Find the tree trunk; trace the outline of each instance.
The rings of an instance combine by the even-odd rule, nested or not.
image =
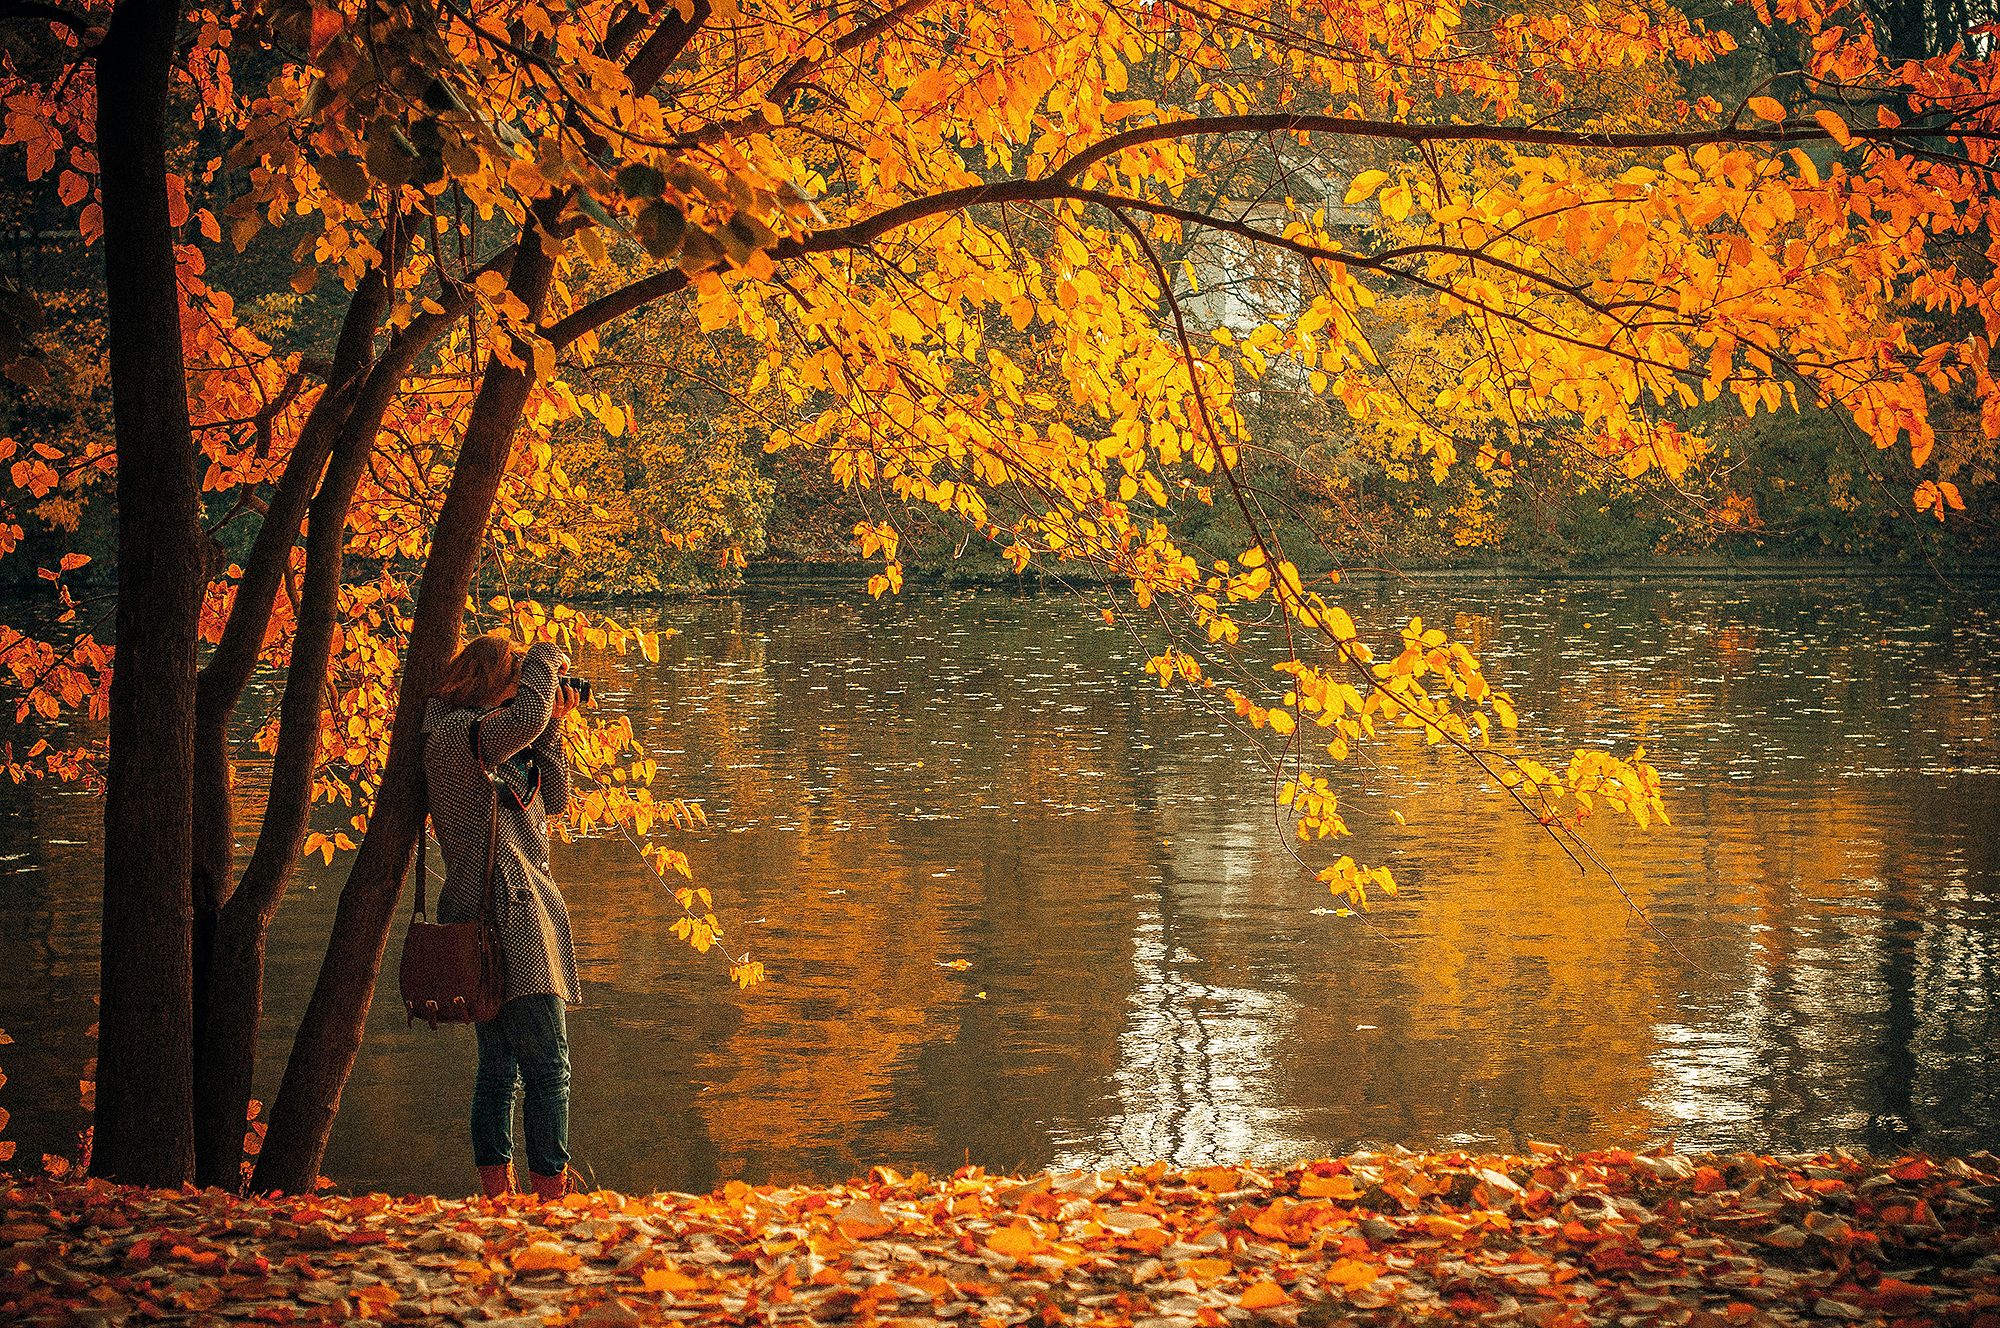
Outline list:
[[[311,508],[304,585],[280,709],[279,731],[262,827],[242,880],[219,910],[209,968],[207,1017],[197,1055],[196,1143],[198,1184],[240,1189],[243,1138],[254,1074],[268,928],[297,869],[310,816],[312,782],[318,764],[324,698],[336,623],[348,513],[387,409],[401,384],[400,364],[380,367],[349,412]]]
[[[373,342],[387,304],[387,280],[372,274],[351,301],[327,389],[309,414],[259,531],[221,641],[200,674],[197,696],[196,869],[197,910],[195,1076],[197,1178],[203,1185],[240,1188],[243,1138],[254,1073],[268,928],[296,871],[311,808],[312,777],[317,765],[323,692],[331,655],[348,512],[384,418],[412,364],[454,323],[469,295],[414,318],[375,359]],[[233,879],[233,805],[227,785],[233,774],[226,741],[230,718],[252,672],[309,498],[316,538],[309,534],[304,591],[280,708],[278,748],[257,843],[240,882]],[[204,835],[219,862],[204,869]],[[511,248],[492,260],[504,272]]]
[[[195,921],[193,952],[194,1003],[193,1034],[196,1110],[196,1174],[200,1184],[226,1184],[205,1156],[214,1131],[199,1119],[212,1092],[204,1083],[214,998],[214,972],[222,910],[233,893],[235,878],[234,764],[230,748],[230,723],[261,649],[275,596],[296,541],[299,524],[324,465],[333,428],[322,421],[347,411],[337,388],[329,386],[310,412],[264,514],[220,643],[198,675],[195,699],[192,880]],[[241,1130],[237,1128],[235,1148],[240,1154]]]
[[[252,1185],[259,1191],[305,1192],[316,1181],[342,1093],[359,1050],[394,911],[424,815],[420,794],[421,720],[430,685],[456,650],[464,608],[520,416],[532,386],[532,375],[488,359],[420,583],[385,770],[369,826],[344,886],[318,981],[296,1034]],[[508,286],[537,318],[546,302],[554,265],[531,228],[514,258]],[[522,362],[533,363],[528,346],[516,345]]]
[[[197,473],[186,397],[174,244],[166,187],[167,84],[180,15],[179,0],[122,0],[97,57],[98,141],[105,233],[107,320],[117,467],[118,541],[117,655],[110,696],[101,965],[100,1032],[92,1168],[101,1177],[160,1186],[182,1184],[192,1173],[192,768],[198,617],[204,586]]]

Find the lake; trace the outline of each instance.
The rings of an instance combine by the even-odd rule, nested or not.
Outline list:
[[[636,611],[638,621],[677,629],[659,661],[584,659],[604,707],[627,713],[662,768],[657,790],[702,801],[709,828],[678,838],[731,935],[767,964],[772,981],[745,993],[667,932],[677,910],[621,838],[557,846],[554,868],[570,899],[587,999],[572,1015],[575,1162],[598,1183],[633,1190],[706,1188],[726,1179],[840,1179],[880,1163],[911,1170],[1297,1159],[1372,1142],[1517,1148],[1532,1138],[1581,1145],[1972,1151],[2000,1138],[2000,601],[1994,586],[1914,578],[1785,581],[1444,579],[1343,587],[1342,604],[1376,625],[1416,612],[1468,639],[1521,707],[1523,750],[1564,759],[1575,744],[1646,745],[1662,771],[1674,826],[1645,832],[1593,821],[1585,833],[1613,874],[1583,873],[1460,758],[1396,740],[1336,781],[1358,856],[1394,867],[1402,894],[1343,918],[1276,822],[1270,769],[1213,708],[1155,687],[1141,672],[1150,649],[1080,596],[919,589],[873,604],[855,586],[784,586]],[[0,793],[0,1021],[8,1131],[28,1160],[73,1146],[95,984],[98,801],[78,790]],[[325,1167],[344,1188],[467,1192],[470,1032],[405,1028],[389,975]],[[274,932],[261,1093],[270,1094],[317,963],[341,876],[313,860]]]

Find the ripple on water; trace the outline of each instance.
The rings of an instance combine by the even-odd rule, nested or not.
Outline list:
[[[1999,627],[1991,604],[1925,583],[1538,585],[1446,581],[1388,590],[1347,586],[1346,608],[1379,624],[1412,612],[1483,634],[1488,673],[1516,696],[1535,752],[1645,744],[1660,762],[1676,826],[1647,836],[1585,827],[1603,867],[1582,871],[1467,767],[1391,743],[1337,787],[1357,836],[1340,847],[1394,867],[1403,893],[1344,919],[1272,821],[1270,777],[1217,714],[1145,684],[1142,648],[1065,597],[910,593],[883,605],[820,592],[674,604],[656,624],[679,629],[661,661],[588,660],[608,708],[631,714],[672,794],[703,800],[711,826],[681,840],[731,935],[769,965],[773,983],[746,995],[665,933],[675,912],[617,839],[559,846],[588,997],[574,1017],[576,1154],[600,1181],[632,1188],[705,1186],[727,1176],[840,1178],[870,1165],[1019,1168],[1150,1158],[1280,1160],[1368,1141],[1517,1146],[1527,1139],[1720,1147],[1983,1147],[2000,1128],[2000,1073],[1989,1054],[2000,1015]],[[0,1026],[9,1029],[11,1133],[28,1153],[65,1150],[83,1119],[67,1101],[86,1055],[95,952],[95,800],[2,789],[6,907],[0,910]],[[352,1187],[464,1189],[460,1110],[471,1064],[464,1038],[404,1028],[382,1002],[345,1103],[327,1170]],[[316,965],[337,889],[295,891],[274,932],[260,1095],[267,1097]]]

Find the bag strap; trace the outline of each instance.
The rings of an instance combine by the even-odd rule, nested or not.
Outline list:
[[[472,741],[475,757],[479,760],[489,788],[489,814],[484,865],[481,878],[479,919],[483,924],[492,925],[496,911],[494,901],[498,893],[496,866],[500,778],[496,770],[486,766],[478,746],[478,719],[472,725]]]
[[[416,859],[412,921],[427,921],[427,866],[429,854],[430,826],[427,773],[423,770],[421,760],[418,775],[420,787],[420,835]]]
[[[498,892],[494,887],[497,850],[498,807],[500,775],[484,761],[479,740],[479,728],[489,711],[476,715],[468,728],[470,750],[489,787],[489,815],[485,857],[479,893],[479,922],[492,924],[494,912],[493,899]],[[413,920],[427,920],[425,867],[431,830],[427,774],[420,769],[419,778],[423,786],[424,815],[421,824],[413,905]]]

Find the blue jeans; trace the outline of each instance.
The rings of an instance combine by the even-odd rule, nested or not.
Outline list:
[[[475,1025],[479,1056],[469,1121],[476,1166],[499,1166],[511,1161],[513,1105],[516,1092],[525,1084],[524,1121],[528,1162],[531,1173],[551,1177],[562,1174],[569,1159],[567,1144],[570,1073],[564,1006],[559,996],[536,993],[507,1000],[493,1020]]]

